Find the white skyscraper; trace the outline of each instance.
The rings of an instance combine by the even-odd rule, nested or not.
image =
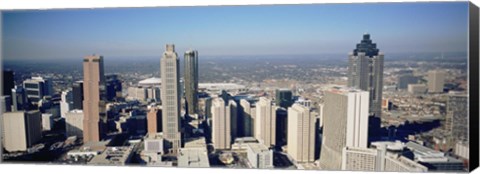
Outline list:
[[[443,92],[443,88],[444,86],[446,73],[443,71],[437,70],[433,70],[428,72],[428,92],[431,93],[439,93]]]
[[[234,134],[232,131],[232,124],[234,124],[232,121],[233,118],[236,118],[237,109],[237,105],[233,100],[229,100],[227,103],[221,98],[215,98],[212,102],[211,110],[212,120],[212,139],[215,149],[230,149],[234,138]]]
[[[68,113],[73,107],[73,95],[72,90],[69,89],[62,92],[61,97],[60,107],[61,117],[65,117],[66,113]]]
[[[342,151],[344,147],[357,147],[366,148],[368,141],[368,119],[369,115],[368,111],[369,101],[369,93],[365,91],[349,88],[335,87],[325,93],[323,115],[324,121],[321,153],[320,162],[322,169],[335,170],[340,170],[342,161]]]
[[[288,108],[288,126],[287,147],[287,151],[292,157],[296,162],[314,162],[315,132],[315,121],[316,117],[310,109],[302,105],[296,103]]]
[[[264,97],[260,97],[259,101],[256,104],[256,109],[255,132],[255,138],[265,145],[265,146],[270,147],[271,145],[275,145],[276,136],[275,132],[276,128],[276,114],[277,106],[274,105],[270,99]]]
[[[162,85],[161,94],[162,108],[163,106],[162,113],[163,118],[162,125],[164,137],[168,142],[167,148],[169,148],[171,153],[177,153],[177,152],[181,145],[181,141],[180,110],[180,94],[181,90],[179,82],[180,78],[179,69],[179,59],[176,52],[173,44],[171,45],[166,45],[166,50],[163,54],[161,61],[161,68],[160,66]]]

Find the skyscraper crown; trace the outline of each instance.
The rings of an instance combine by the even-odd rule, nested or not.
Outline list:
[[[361,52],[365,53],[365,55],[370,57],[375,56],[377,56],[379,52],[379,49],[376,48],[376,44],[372,42],[372,41],[370,38],[370,34],[366,33],[363,36],[363,38],[360,43],[356,45],[356,47],[353,52],[356,57],[360,51]]]
[[[174,44],[167,44],[166,47],[166,51],[169,52],[175,52],[175,48]]]

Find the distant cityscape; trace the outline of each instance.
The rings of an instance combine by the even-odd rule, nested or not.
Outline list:
[[[109,60],[107,55],[89,55],[74,62],[26,62],[4,61],[2,81],[3,93],[1,97],[2,127],[2,162],[9,163],[29,162],[59,164],[118,165],[135,165],[173,167],[208,167],[282,169],[386,171],[407,172],[448,171],[459,172],[467,171],[469,157],[467,60],[466,55],[445,53],[431,54],[393,59],[380,51],[367,32],[360,39],[358,44],[352,43],[353,51],[342,58],[331,58],[319,56],[293,56],[258,58],[251,56],[232,58],[203,58],[201,50],[186,50],[183,55],[178,55],[174,44],[167,44],[163,54],[154,59],[118,60]]]

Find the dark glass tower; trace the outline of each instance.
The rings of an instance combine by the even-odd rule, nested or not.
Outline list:
[[[196,114],[198,111],[198,75],[199,77],[198,70],[198,52],[195,50],[192,50],[185,52],[184,57],[185,61],[184,68],[185,74],[184,72],[185,86],[185,94],[188,106],[188,114]]]
[[[122,84],[120,80],[118,79],[118,75],[114,74],[109,74],[111,75],[106,75],[106,76],[107,100],[109,101],[113,101],[118,96],[122,94],[117,94],[122,92]]]
[[[83,81],[78,81],[74,83],[72,88],[73,98],[73,109],[76,109],[83,110],[83,101],[84,97],[83,92]]]
[[[285,89],[277,89],[275,92],[275,103],[276,105],[281,107],[286,108],[291,107],[289,106],[293,105],[293,94],[291,90]]]
[[[3,95],[6,96],[6,95],[11,96],[12,92],[12,88],[13,89],[15,85],[14,84],[14,72],[11,70],[4,70],[3,72],[2,79],[3,91]]]

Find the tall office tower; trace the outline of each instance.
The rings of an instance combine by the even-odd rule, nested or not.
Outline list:
[[[276,141],[276,136],[275,132],[276,128],[276,111],[278,108],[271,100],[265,97],[260,97],[258,102],[256,104],[256,113],[255,130],[256,130],[255,134],[255,138],[268,147],[275,145]]]
[[[162,132],[162,112],[160,108],[156,107],[152,107],[147,114],[147,132],[150,134],[155,134],[161,132]]]
[[[240,105],[239,107],[240,111],[239,111],[242,119],[243,121],[243,136],[248,137],[252,137],[253,135],[253,121],[251,104],[248,100],[244,99],[241,99],[240,101]]]
[[[368,139],[368,122],[369,117],[368,113],[369,101],[369,93],[361,90],[350,88],[335,87],[325,93],[324,99],[323,120],[323,130],[322,145],[320,157],[320,165],[322,169],[340,170],[342,161],[342,149],[345,147],[359,147],[366,148]]]
[[[381,104],[382,100],[383,80],[384,55],[376,48],[376,44],[372,42],[369,34],[364,34],[361,43],[357,44],[356,48],[349,56],[348,81],[348,86],[357,88],[369,92],[370,97],[369,102],[370,103],[369,110],[369,114],[379,118],[381,117]]]
[[[232,129],[232,124],[236,124],[232,122],[236,117],[237,109],[237,105],[233,100],[229,100],[226,104],[222,98],[214,98],[212,101],[211,111],[212,123],[211,130],[212,128],[212,139],[215,149],[230,149],[233,141],[236,137],[236,133]]]
[[[83,134],[84,124],[83,126],[84,120],[84,114],[82,110],[79,110],[75,109],[66,113],[65,118],[65,123],[66,127],[65,128],[67,137],[73,136],[77,136],[79,138],[83,138]]]
[[[11,96],[11,89],[15,87],[14,74],[15,73],[11,70],[3,70],[2,79],[2,87],[3,91],[2,95],[7,96]]]
[[[447,97],[446,114],[446,118],[445,127],[447,132],[451,133],[453,140],[465,141],[469,141],[468,126],[468,96],[459,94],[452,94]]]
[[[42,120],[41,113],[37,110],[33,111],[21,112],[8,112],[3,114],[3,138],[4,142],[3,143],[5,150],[10,152],[19,151],[25,151],[39,141],[42,137]]]
[[[110,74],[105,76],[106,80],[106,96],[108,101],[113,101],[115,98],[123,96],[122,95],[122,82],[118,79],[118,75],[114,74]]]
[[[73,109],[73,95],[71,90],[69,89],[64,91],[63,91],[61,95],[60,110],[61,117],[65,117],[66,113]]]
[[[185,60],[184,67],[185,91],[186,99],[188,106],[188,114],[197,114],[198,110],[198,75],[199,77],[198,70],[198,52],[195,50],[190,50],[186,52],[185,51],[184,58]]]
[[[161,73],[162,87],[161,91],[162,111],[162,120],[164,137],[168,142],[167,148],[171,150],[170,152],[176,154],[181,145],[181,141],[180,110],[181,107],[180,102],[180,96],[181,90],[179,82],[180,77],[179,70],[179,59],[176,52],[173,44],[171,45],[166,45],[166,50],[163,54],[163,56],[161,59]]]
[[[315,153],[315,120],[316,118],[309,108],[306,107],[299,104],[293,104],[292,107],[288,108],[288,130],[287,147],[287,151],[292,157],[296,162],[313,162]]]
[[[83,61],[83,78],[84,76],[83,85],[84,93],[83,108],[84,117],[83,122],[83,142],[92,142],[99,141],[103,138],[104,130],[104,124],[106,121],[106,112],[105,93],[106,93],[103,56],[94,55],[90,56],[86,56]]]
[[[43,77],[33,77],[30,79],[28,79],[23,82],[23,88],[25,89],[29,102],[36,105],[45,96],[50,96],[53,94],[53,90],[52,85],[50,80],[42,78]]]
[[[290,107],[293,103],[293,94],[291,90],[289,89],[277,89],[275,92],[275,103],[277,106],[286,108]]]
[[[281,147],[287,144],[288,126],[288,110],[285,108],[284,108],[281,107],[276,110],[276,127],[275,134],[276,140],[275,145]]]
[[[446,75],[444,71],[438,70],[433,70],[428,72],[428,92],[431,93],[442,93],[445,81],[445,77]]]
[[[83,110],[83,102],[84,98],[83,85],[83,81],[78,81],[73,84],[72,91],[73,97],[72,95],[73,101],[73,109]]]
[[[12,90],[11,88],[12,94],[12,110],[13,112],[22,110],[26,110],[28,107],[28,101],[27,97],[26,92],[22,86],[15,86]]]

